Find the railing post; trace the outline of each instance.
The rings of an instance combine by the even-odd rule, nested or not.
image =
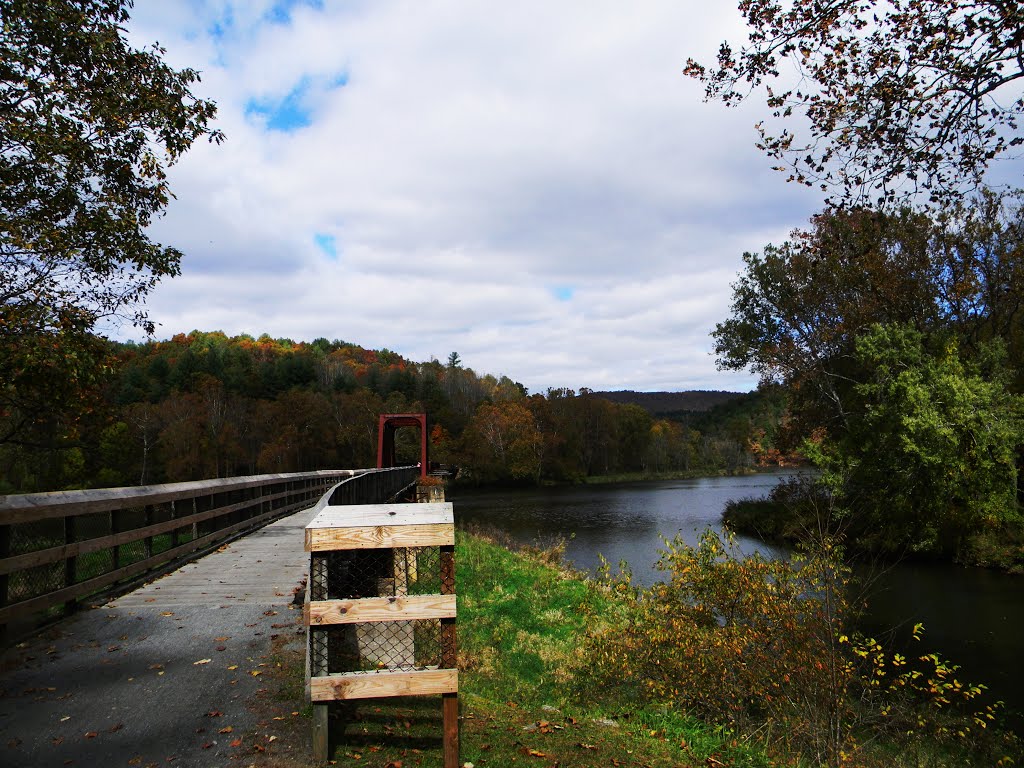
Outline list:
[[[176,548],[179,544],[179,528],[175,526],[171,531],[171,548]],[[170,500],[170,520],[175,520],[177,517],[176,504],[175,500]]]
[[[11,525],[0,525],[0,559],[10,556],[11,540]],[[9,602],[9,573],[4,573],[0,575],[0,607],[5,607]],[[7,622],[0,622],[0,646],[6,646],[7,638]]]
[[[144,525],[147,527],[153,524],[154,516],[154,509],[153,505],[149,504],[145,506],[144,513]],[[146,560],[153,556],[153,536],[147,536],[144,540],[144,556]]]
[[[109,514],[109,526],[111,534],[115,535],[121,531],[122,528],[121,521],[123,510],[119,509],[114,509]],[[120,566],[120,545],[114,544],[111,548],[111,570],[117,570]]]
[[[329,703],[312,703],[313,717],[313,758],[318,762],[326,762],[329,758]],[[329,638],[327,629],[309,627],[310,671],[313,676],[327,675],[329,671]],[[311,555],[311,563],[308,599],[312,601],[328,600],[328,555],[316,553]]]
[[[64,565],[64,587],[72,587],[76,580],[77,558],[73,556],[65,558]],[[64,536],[65,544],[68,545],[75,542],[75,536],[76,520],[74,516],[65,515],[63,519],[64,525]],[[65,602],[64,606],[65,610],[69,611],[73,609],[76,601],[72,599]]]

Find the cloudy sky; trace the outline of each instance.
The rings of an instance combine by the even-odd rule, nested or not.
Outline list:
[[[710,61],[722,39],[740,40],[744,30],[731,1],[668,0],[488,3],[465,0],[267,1],[137,0],[129,32],[136,45],[160,42],[171,65],[201,70],[197,95],[217,101],[224,145],[197,144],[171,171],[176,200],[152,231],[157,240],[184,250],[183,275],[160,285],[148,303],[160,338],[195,329],[311,340],[320,336],[398,352],[413,360],[445,359],[453,350],[476,372],[511,376],[534,392],[556,387],[641,390],[750,389],[757,383],[748,375],[715,371],[709,331],[726,316],[742,253],[781,240],[820,206],[820,198],[785,182],[755,146],[758,104],[732,109],[701,102],[702,87],[681,74],[687,56]]]

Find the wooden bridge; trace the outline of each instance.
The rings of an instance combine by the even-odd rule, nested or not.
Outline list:
[[[281,748],[274,735],[275,724],[294,716],[290,709],[275,713],[273,702],[254,708],[273,669],[272,650],[306,643],[297,594],[308,576],[309,555],[304,551],[303,531],[319,498],[334,486],[333,503],[370,504],[394,500],[413,489],[422,471],[417,467],[270,475],[130,488],[0,496],[0,622],[9,644],[41,622],[51,627],[5,650],[0,662],[0,763],[11,768],[49,766],[159,765],[164,766],[258,765]]]

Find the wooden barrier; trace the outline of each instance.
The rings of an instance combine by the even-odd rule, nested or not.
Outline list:
[[[73,607],[82,598],[183,562],[233,536],[313,505],[332,485],[336,494],[366,502],[387,501],[411,486],[420,473],[416,466],[389,469],[341,470],[265,475],[135,487],[0,496],[0,638],[11,622],[38,622]]]
[[[306,692],[314,707],[314,760],[329,760],[328,705],[333,701],[413,695],[442,695],[444,766],[454,768],[458,765],[458,681],[455,628],[456,611],[453,512],[451,503],[387,504],[351,506],[334,505],[328,498],[306,529],[306,549],[311,555],[310,581],[304,611],[308,642]]]

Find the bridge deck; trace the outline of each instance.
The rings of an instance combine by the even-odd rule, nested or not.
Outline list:
[[[305,643],[298,606],[292,605],[294,590],[308,572],[308,556],[303,549],[303,529],[314,513],[310,510],[287,517],[112,602],[83,612],[0,656],[0,764],[13,768],[45,766],[168,766],[257,765],[276,748],[270,739],[274,724],[265,707],[253,707],[264,691],[264,674],[270,674],[272,635],[280,642]],[[278,702],[279,716],[291,717],[292,702]]]

